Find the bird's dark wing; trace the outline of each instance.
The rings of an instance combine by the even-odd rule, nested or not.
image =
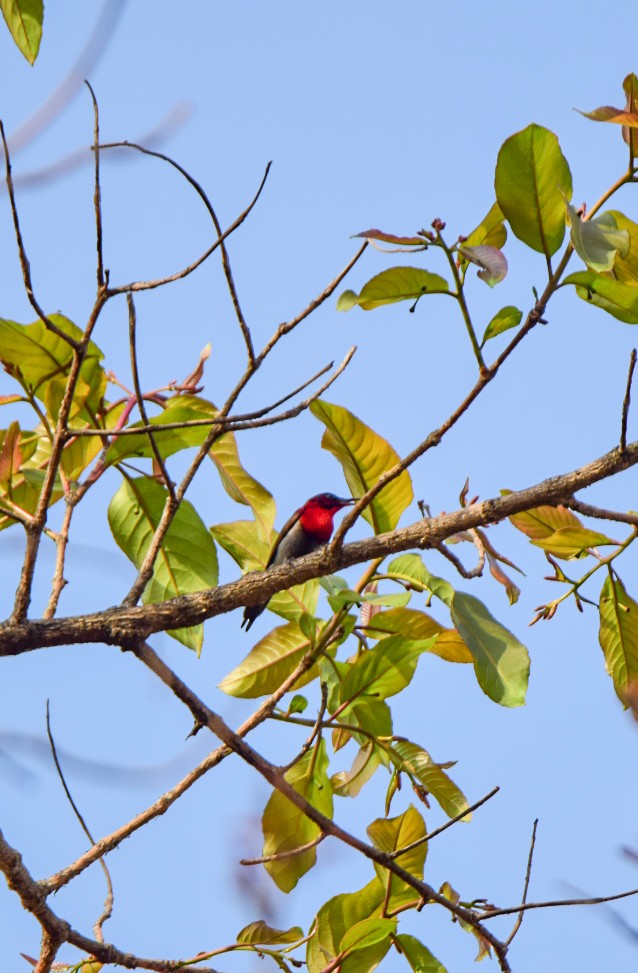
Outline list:
[[[283,526],[272,548],[267,562],[265,566],[265,570],[272,566],[275,560],[279,547],[286,536],[298,521],[303,509],[303,506],[295,511]]]

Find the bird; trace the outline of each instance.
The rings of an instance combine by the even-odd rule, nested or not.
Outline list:
[[[331,537],[334,527],[333,518],[340,509],[356,502],[355,498],[341,498],[329,492],[318,494],[307,500],[287,521],[280,532],[271,550],[265,569],[282,564],[287,561],[309,554],[324,545]],[[244,610],[241,627],[248,631],[257,617],[265,610],[267,602],[257,605],[247,606]]]

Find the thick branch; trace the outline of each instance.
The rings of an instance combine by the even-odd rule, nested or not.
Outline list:
[[[238,580],[214,589],[180,597],[155,605],[118,607],[87,615],[41,621],[28,621],[16,624],[6,623],[0,627],[0,655],[17,655],[30,650],[56,645],[88,643],[128,644],[160,631],[192,625],[242,606],[262,603],[275,593],[315,577],[319,577],[371,559],[412,549],[432,549],[454,533],[495,523],[516,513],[542,505],[568,502],[575,492],[638,464],[638,442],[633,442],[622,452],[617,448],[588,464],[568,473],[550,478],[532,487],[486,501],[387,533],[346,545],[335,553],[324,549],[265,572],[251,573]]]

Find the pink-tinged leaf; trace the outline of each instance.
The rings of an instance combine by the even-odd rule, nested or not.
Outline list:
[[[590,112],[586,112],[576,109],[581,114],[585,117],[595,121],[615,123],[632,128],[638,128],[638,112],[625,110],[609,106],[602,106],[595,109]]]
[[[373,228],[353,235],[353,238],[361,238],[390,243],[403,246],[420,246],[426,249],[428,242],[423,236],[411,236],[413,237],[395,235],[378,229]]]
[[[478,273],[478,277],[492,287],[504,279],[508,271],[508,263],[502,251],[495,247],[488,245],[481,245],[477,246],[460,246],[458,252],[468,260],[482,268]]]
[[[9,484],[14,476],[17,474],[22,463],[22,455],[20,447],[21,435],[21,431],[18,423],[14,420],[11,424],[5,434],[3,443],[0,449],[0,483]]]

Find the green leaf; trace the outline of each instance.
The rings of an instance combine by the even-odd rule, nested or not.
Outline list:
[[[303,930],[298,926],[292,927],[287,930],[281,930],[270,926],[263,920],[257,920],[244,927],[237,935],[236,939],[237,943],[244,944],[267,945],[290,944],[297,942],[303,938]]]
[[[347,955],[357,951],[362,950],[381,943],[387,944],[389,950],[391,943],[390,937],[396,930],[397,922],[396,918],[389,919],[385,918],[370,918],[359,921],[347,931],[340,944],[341,952]]]
[[[241,698],[255,698],[273,693],[296,668],[311,647],[311,642],[294,621],[285,625],[277,627],[258,641],[241,663],[222,679],[218,687],[229,695]],[[294,687],[299,688],[315,679],[319,672],[315,664],[311,669],[297,680]]]
[[[610,209],[609,214],[613,217],[619,229],[627,232],[629,237],[629,252],[624,256],[618,253],[613,267],[613,277],[621,283],[638,285],[638,225],[619,211]],[[633,137],[638,143],[638,132],[633,131]]]
[[[614,545],[615,542],[602,533],[582,527],[566,527],[557,530],[548,536],[532,541],[538,546],[556,556],[565,559],[571,559],[579,557],[592,548],[605,545]]]
[[[264,843],[263,856],[269,856],[300,848],[317,838],[320,833],[319,826],[311,820],[279,791],[274,790],[266,805],[262,820]],[[333,799],[331,786],[327,774],[328,760],[324,743],[322,739],[318,746],[303,756],[285,775],[286,781],[316,809],[330,818],[333,812]],[[265,868],[277,886],[284,892],[290,892],[297,884],[300,878],[313,867],[316,861],[316,848],[311,848],[297,855],[265,863]]]
[[[10,374],[21,378],[25,386],[29,388],[35,397],[44,403],[51,416],[55,421],[64,394],[73,357],[73,349],[65,340],[50,330],[40,320],[28,325],[22,325],[10,320],[0,319],[0,359]],[[99,411],[106,388],[106,375],[101,365],[104,353],[90,340],[80,369],[70,413],[71,421],[79,416],[88,421],[93,420],[93,414]],[[52,314],[48,317],[58,329],[76,341],[82,338],[82,331],[65,317],[58,314]]]
[[[562,283],[575,285],[577,294],[580,298],[599,307],[618,319],[629,324],[638,324],[638,286],[621,282],[603,274],[598,274],[593,271],[579,271],[568,276]]]
[[[360,497],[385,473],[394,467],[399,461],[399,456],[389,443],[345,408],[318,399],[309,407],[312,414],[327,427],[322,439],[322,447],[332,453],[341,464],[352,496]],[[396,527],[402,513],[409,505],[413,498],[412,482],[408,471],[403,472],[384,487],[362,514],[377,534],[392,530]]]
[[[471,663],[473,659],[472,655],[459,634],[455,629],[446,628],[426,613],[415,609],[407,608],[399,608],[376,614],[366,628],[366,636],[375,639],[382,639],[388,635],[396,634],[408,639],[430,639],[436,635],[436,639],[428,651],[449,662],[462,663]]]
[[[457,591],[452,602],[451,615],[453,622],[473,656],[476,675],[480,686],[490,698],[504,706],[512,707],[524,704],[529,675],[530,664],[527,649],[511,632],[494,619],[485,606],[473,596]]]
[[[278,537],[276,532],[271,532],[271,542],[267,544],[257,523],[253,521],[237,521],[232,523],[214,525],[210,530],[217,543],[232,557],[244,572],[264,569],[272,547]],[[276,594],[268,601],[268,609],[287,620],[296,621],[305,613],[313,615],[317,606],[319,590],[319,583],[317,579],[313,579]]]
[[[405,934],[401,934],[396,937],[396,941],[400,947],[403,954],[413,973],[447,973],[446,969],[434,956],[426,946],[413,936]]]
[[[192,395],[175,395],[167,400],[161,413],[150,418],[149,425],[153,426],[187,422],[208,419],[214,419],[218,411],[211,402]],[[182,449],[198,447],[204,442],[210,431],[211,425],[157,431],[153,435],[156,444],[164,460]],[[148,435],[144,432],[134,435],[119,436],[113,440],[106,454],[106,464],[112,464],[131,457],[152,458],[154,454]],[[146,425],[141,421],[137,421],[126,428],[133,429]]]
[[[353,893],[342,893],[332,898],[322,906],[317,915],[313,933],[308,943],[307,952],[308,973],[319,973],[340,954],[342,941],[352,927],[362,920],[380,915],[386,888],[376,877],[363,888]],[[352,955],[340,964],[340,973],[372,973],[387,951],[378,944],[365,952]]]
[[[393,267],[379,273],[365,284],[358,295],[352,291],[347,291],[338,299],[337,310],[348,310],[357,304],[364,310],[371,310],[381,306],[407,300],[413,301],[430,294],[449,292],[449,283],[442,277],[419,268],[407,267]]]
[[[574,249],[590,270],[601,272],[612,270],[617,254],[622,258],[627,257],[630,249],[630,237],[628,231],[619,228],[614,216],[610,211],[592,220],[582,220],[577,210],[567,202],[566,206],[568,223],[571,227],[570,239]]]
[[[394,753],[399,759],[393,762],[398,769],[415,777],[436,800],[447,815],[452,818],[465,811],[469,805],[463,793],[444,771],[443,765],[435,763],[428,752],[419,746],[406,740],[395,741],[392,748]],[[467,814],[460,820],[467,821],[471,820],[471,814]]]
[[[295,694],[290,702],[288,709],[288,714],[302,714],[307,708],[309,700],[301,694]]]
[[[495,184],[497,200],[515,235],[533,249],[549,257],[557,251],[563,242],[565,227],[565,199],[572,199],[572,179],[568,164],[562,153],[556,136],[546,128],[533,124],[506,140],[499,151],[496,169]]]
[[[507,237],[507,231],[505,226],[503,213],[499,205],[495,202],[484,219],[463,241],[463,247],[473,247],[483,245],[488,245],[500,249],[505,244]]]
[[[34,63],[38,55],[41,39],[44,10],[43,5],[43,0],[0,0],[0,9],[15,43],[20,51],[30,64]]]
[[[430,650],[434,639],[412,640],[397,636],[388,636],[374,648],[361,654],[349,669],[341,684],[340,699],[341,703],[355,700],[361,696],[370,696],[380,699],[385,699],[402,691],[410,682],[414,675],[419,657],[426,651]]]
[[[377,749],[372,741],[368,741],[360,747],[349,771],[338,772],[332,776],[331,781],[335,795],[346,797],[356,797],[364,786],[371,778],[382,761]]]
[[[183,500],[174,516],[154,565],[153,574],[142,596],[143,604],[155,604],[177,596],[216,587],[218,580],[218,567],[215,545],[208,530],[190,502]],[[151,478],[142,477],[124,481],[110,503],[108,511],[109,526],[118,545],[137,568],[141,567],[164,509],[167,496],[167,490]],[[200,651],[203,643],[203,625],[197,625],[168,633],[188,647]]]
[[[276,508],[275,502],[270,492],[244,469],[240,462],[235,434],[228,432],[214,443],[210,451],[210,455],[218,471],[224,488],[230,497],[236,502],[250,507],[263,537],[270,540],[274,524]]]
[[[627,692],[631,685],[638,680],[638,603],[627,593],[621,580],[615,576],[612,580],[608,575],[603,585],[600,598],[600,618],[599,641],[604,654],[606,668],[613,680],[615,690],[622,703],[627,707]]]
[[[395,852],[425,837],[427,832],[424,820],[414,806],[410,805],[404,813],[394,818],[380,818],[372,822],[366,829],[367,833],[375,847],[388,854]],[[381,882],[390,884],[390,907],[395,908],[407,900],[413,900],[419,896],[414,889],[397,876],[391,873],[381,865],[375,863],[375,870]],[[397,856],[396,862],[418,879],[422,879],[425,861],[428,849],[427,842],[424,841],[415,847]]]
[[[481,344],[481,348],[489,340],[506,331],[518,326],[522,320],[523,312],[514,306],[505,306],[499,310],[486,327]]]

